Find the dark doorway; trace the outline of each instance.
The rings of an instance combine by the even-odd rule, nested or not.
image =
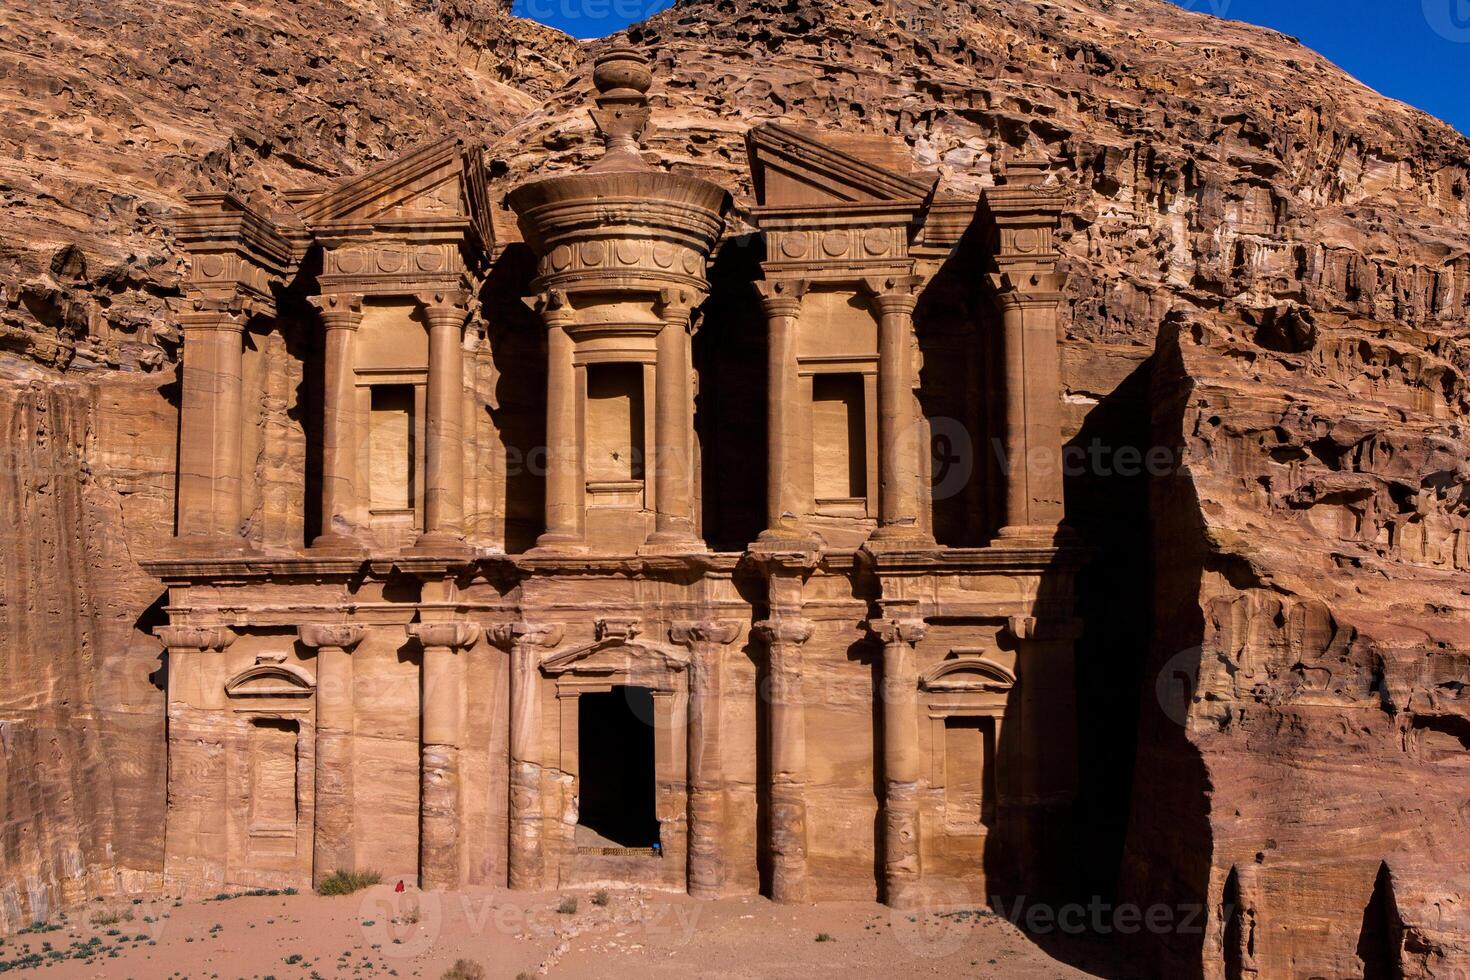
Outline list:
[[[607,693],[582,694],[579,698],[579,821],[577,840],[579,846],[615,846],[633,848],[652,848],[659,843],[659,828],[655,813],[653,698],[649,688],[617,686]]]

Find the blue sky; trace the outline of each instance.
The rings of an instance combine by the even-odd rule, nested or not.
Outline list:
[[[1181,7],[1267,26],[1297,37],[1376,90],[1426,110],[1470,135],[1470,0],[1172,0]],[[553,26],[579,37],[603,37],[671,5],[670,0],[514,0],[514,12]]]

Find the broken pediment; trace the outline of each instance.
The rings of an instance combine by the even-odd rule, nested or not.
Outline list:
[[[297,217],[314,231],[336,227],[410,225],[449,219],[467,220],[487,248],[493,239],[484,170],[478,148],[466,145],[459,137],[449,137],[416,149],[369,172],[345,179],[323,192],[297,192],[290,195]]]
[[[929,197],[938,179],[907,174],[874,161],[876,158],[897,166],[905,158],[879,137],[867,137],[860,145],[856,138],[833,134],[809,133],[777,123],[765,123],[750,130],[746,140],[758,204],[764,207],[807,206],[901,202],[919,203]],[[856,146],[866,151],[861,154],[849,151]]]
[[[226,694],[231,697],[303,697],[311,695],[315,689],[315,680],[312,675],[302,668],[284,663],[284,658],[279,655],[266,655],[257,658],[256,663],[233,676],[225,685]]]
[[[603,675],[644,670],[667,671],[682,671],[688,666],[689,654],[681,649],[647,641],[629,639],[611,634],[604,639],[553,655],[541,663],[542,672],[552,676],[568,673]]]
[[[952,656],[932,666],[920,676],[919,685],[922,690],[934,693],[972,693],[1009,691],[1016,684],[1016,676],[1011,669],[976,652],[956,651]]]

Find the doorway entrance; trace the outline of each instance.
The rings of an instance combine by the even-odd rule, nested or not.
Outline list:
[[[651,689],[634,686],[614,686],[610,691],[582,694],[578,699],[578,749],[579,817],[576,833],[577,849],[597,852],[612,849],[654,850],[659,844],[659,828],[655,805],[655,754],[654,701]]]

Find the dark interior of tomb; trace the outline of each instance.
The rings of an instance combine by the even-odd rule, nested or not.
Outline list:
[[[617,845],[634,848],[651,848],[659,842],[659,828],[655,813],[653,699],[648,688],[616,686],[609,692],[584,694],[579,697],[579,824]]]

